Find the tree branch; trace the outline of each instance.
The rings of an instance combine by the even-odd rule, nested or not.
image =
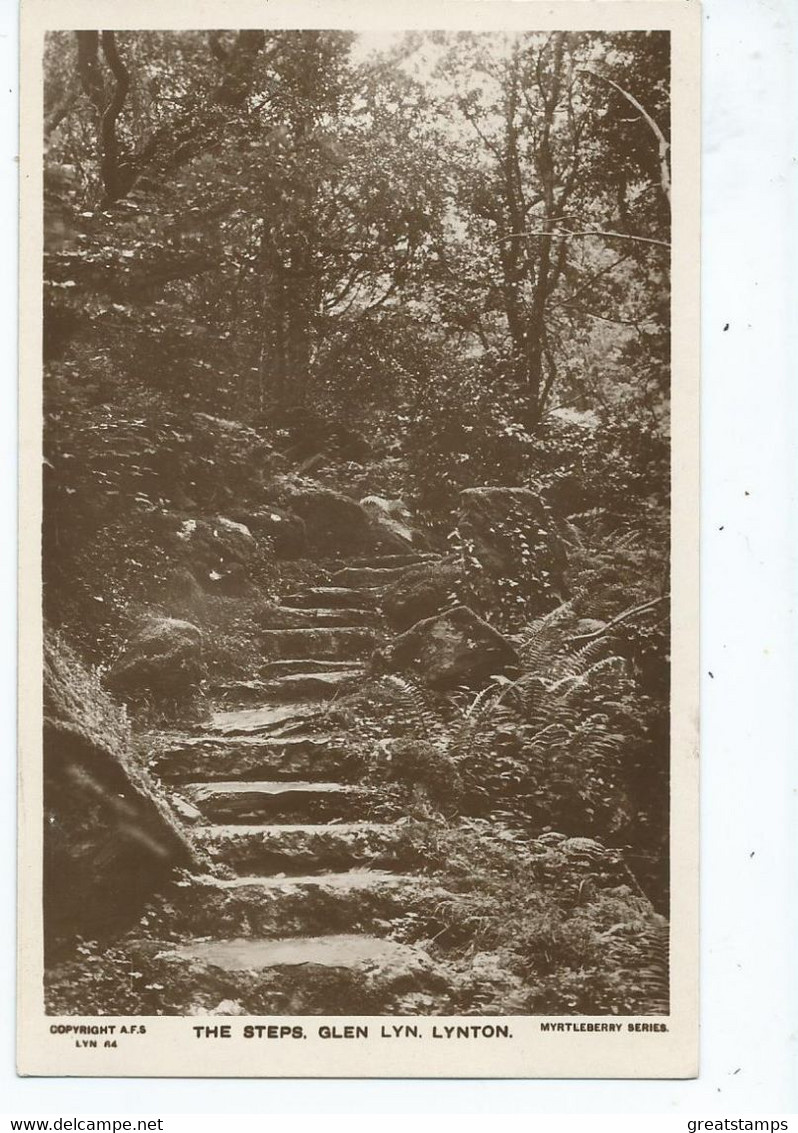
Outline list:
[[[600,277],[612,271],[616,267],[628,259],[631,253],[627,252],[596,273],[584,283],[579,286],[573,293],[565,297],[564,303],[570,302],[576,299],[592,286]]]
[[[80,78],[77,74],[70,81],[60,101],[56,103],[45,117],[44,126],[44,137],[46,141],[54,131],[67,116],[75,105],[80,93]]]
[[[116,123],[130,88],[130,75],[118,52],[113,31],[81,31],[76,33],[78,50],[78,72],[83,89],[95,107],[98,122],[97,131],[97,150],[105,202],[111,202],[125,195],[134,182],[133,164],[119,162],[119,147],[116,131]],[[114,80],[114,87],[110,99],[106,100],[106,90],[98,55],[100,42],[106,60]]]
[[[667,594],[640,605],[630,608],[613,618],[602,628],[587,634],[578,635],[568,639],[570,643],[587,641],[604,635],[615,625],[627,620],[632,617],[647,611],[666,601]]]
[[[577,232],[558,230],[553,231],[527,230],[522,232],[510,233],[498,238],[501,241],[534,237],[553,239],[564,239],[596,236],[645,243],[670,249],[670,243],[658,239],[604,230],[590,230]]]
[[[237,107],[243,104],[249,92],[251,78],[256,58],[266,42],[265,30],[240,30],[237,34],[233,47],[228,51],[222,46],[219,32],[211,33],[209,40],[211,52],[224,71],[224,75],[215,93],[216,100],[226,106]]]
[[[119,146],[116,130],[116,123],[123,107],[130,87],[130,75],[118,52],[114,31],[101,31],[101,38],[103,53],[115,80],[115,86],[110,100],[102,115],[101,122],[101,137],[102,153],[101,170],[107,201],[117,200],[128,192],[135,177],[132,164],[119,162]]]
[[[642,116],[656,138],[658,145],[660,167],[661,189],[670,207],[671,201],[671,183],[669,161],[668,157],[670,146],[661,129],[653,118],[633,95],[611,79],[588,68],[581,68],[582,73],[590,75],[595,79],[606,83],[620,93]]]
[[[632,327],[639,332],[641,323],[641,320],[633,320],[609,317],[590,310],[569,302],[563,302],[559,304],[562,309],[576,312],[608,323]]]
[[[466,119],[471,125],[480,139],[489,151],[500,161],[502,160],[501,148],[491,141],[483,131],[479,125],[475,115],[472,115],[468,109],[463,98],[458,98],[458,104],[462,113]]]

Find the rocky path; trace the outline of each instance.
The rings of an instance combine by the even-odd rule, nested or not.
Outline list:
[[[343,564],[328,585],[312,585],[283,599],[282,609],[291,628],[263,630],[264,666],[254,679],[217,689],[223,701],[200,731],[151,736],[151,766],[207,866],[165,897],[150,918],[150,935],[160,939],[164,959],[195,981],[200,1004],[207,1010],[295,1014],[334,1013],[345,1014],[380,1013],[404,994],[433,989],[440,981],[426,953],[389,937],[390,921],[401,916],[428,881],[403,868],[403,823],[370,818],[375,798],[359,781],[358,762],[345,731],[328,727],[326,715],[331,699],[358,686],[368,658],[385,633],[379,610],[380,589],[426,555],[393,555]]]

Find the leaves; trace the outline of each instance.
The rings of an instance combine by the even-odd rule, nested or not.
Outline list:
[[[175,533],[186,518],[265,505],[275,476],[317,460],[332,484],[358,497],[372,491],[406,499],[435,540],[451,535],[462,489],[481,485],[531,487],[544,503],[545,523],[510,515],[495,532],[509,564],[491,577],[466,536],[451,538],[463,571],[457,594],[518,640],[522,672],[440,708],[412,686],[393,685],[392,738],[404,723],[457,764],[473,814],[505,813],[529,829],[556,823],[571,832],[602,831],[637,847],[667,837],[667,629],[661,607],[616,625],[619,612],[660,598],[667,589],[669,336],[668,209],[659,188],[660,156],[650,124],[621,92],[629,93],[668,139],[668,38],[659,33],[408,33],[371,55],[351,32],[272,30],[263,33],[118,31],[115,44],[131,79],[116,125],[119,167],[126,163],[134,179],[112,204],[102,196],[95,101],[75,87],[76,43],[69,33],[52,33],[46,43],[45,272],[46,437],[45,542],[47,613],[101,657],[136,604],[151,604],[187,548]],[[548,524],[569,552],[568,578],[544,555]],[[97,88],[112,93],[112,70],[101,53]],[[406,766],[437,760],[421,747],[404,752]],[[221,581],[222,569],[208,561],[202,582]],[[548,619],[529,619],[557,603]]]

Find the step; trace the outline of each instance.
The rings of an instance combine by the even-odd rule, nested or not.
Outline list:
[[[418,854],[409,843],[406,823],[351,822],[320,824],[280,824],[218,825],[194,828],[191,833],[213,861],[226,865],[239,873],[282,873],[298,875],[324,871],[339,871],[361,866],[383,869],[396,869],[400,863],[415,866],[420,863]]]
[[[320,699],[330,698],[351,687],[353,681],[363,678],[363,666],[352,669],[346,669],[330,672],[315,672],[307,670],[285,675],[263,683],[267,695],[279,699],[291,700],[298,699]]]
[[[330,699],[349,686],[354,679],[363,677],[363,666],[356,668],[347,668],[329,672],[316,672],[306,668],[269,680],[234,681],[214,686],[211,693],[227,699],[234,698],[239,701],[262,700],[288,701],[313,699],[318,700]]]
[[[298,673],[318,673],[353,672],[364,673],[366,667],[363,662],[347,660],[330,660],[307,658],[298,658],[266,662],[261,668],[260,672],[263,679],[267,680]]]
[[[352,869],[353,870],[303,875],[240,876],[233,878],[196,878],[198,884],[225,891],[234,891],[252,887],[253,890],[287,893],[324,890],[343,892],[370,890],[385,886],[392,888],[418,884],[418,875],[399,874],[384,870]]]
[[[260,632],[259,639],[267,659],[272,660],[309,658],[340,659],[359,659],[370,655],[376,647],[379,639],[373,630],[366,628],[308,628],[304,629],[266,630]]]
[[[249,823],[260,821],[319,821],[327,819],[352,817],[354,812],[362,811],[367,801],[368,792],[359,786],[335,782],[267,781],[233,781],[192,783],[181,785],[180,794],[212,822]]]
[[[343,587],[312,587],[299,592],[282,597],[282,606],[301,609],[314,608],[367,610],[374,607],[374,596],[365,591]]]
[[[258,622],[265,629],[291,629],[335,627],[353,628],[378,625],[380,615],[372,609],[345,607],[324,607],[298,608],[291,606],[276,606],[270,608]]]
[[[374,567],[347,567],[334,574],[332,580],[336,585],[358,587],[375,590],[388,586],[402,578],[408,568],[404,566],[394,568]]]
[[[176,1016],[214,1016],[214,1022],[224,1022],[224,1016],[245,1015],[267,1023],[275,1019],[297,1024],[297,1034],[314,1034],[317,1028],[309,1016],[325,1022],[343,1016],[374,1017],[374,1032],[378,1016],[400,1017],[417,1012],[417,996],[423,995],[424,1013],[451,1015],[456,993],[450,986],[451,978],[420,947],[396,942],[376,934],[348,930],[332,933],[258,936],[243,930],[215,940],[199,939],[175,942],[163,940],[129,941],[128,948],[132,963],[153,982],[170,986],[169,1005],[163,1013]],[[148,993],[142,1009],[150,1005],[152,993]]]
[[[431,561],[439,560],[442,556],[433,552],[410,552],[403,553],[357,557],[345,560],[339,560],[337,565],[341,567],[370,568],[403,568]]]
[[[242,736],[229,739],[198,737],[175,737],[150,753],[149,766],[162,780],[172,783],[192,781],[261,780],[298,779],[307,781],[355,774],[358,769],[358,757],[346,749],[340,737],[329,733],[311,734],[300,733],[284,737]]]
[[[379,930],[388,922],[404,917],[410,904],[437,904],[449,895],[431,879],[379,870],[357,869],[349,871],[291,876],[247,875],[230,879],[207,876],[192,877],[165,890],[150,902],[145,913],[150,933],[157,936],[204,937],[215,938],[240,935],[279,936],[298,934]]]
[[[211,941],[197,941],[167,950],[169,956],[231,972],[261,971],[270,968],[316,966],[345,969],[399,965],[404,969],[415,968],[425,972],[432,966],[429,957],[418,948],[379,937],[351,933],[334,935],[285,937],[276,939],[241,938]]]
[[[216,733],[224,735],[268,732],[274,736],[295,732],[306,725],[309,720],[322,716],[327,708],[327,703],[319,701],[262,705],[255,707],[214,711],[205,733]]]

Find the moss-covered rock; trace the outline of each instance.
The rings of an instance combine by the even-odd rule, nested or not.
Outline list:
[[[126,713],[112,701],[98,679],[58,637],[46,639],[44,664],[44,904],[46,941],[50,951],[69,937],[93,935],[122,926],[137,916],[145,900],[165,883],[176,867],[191,863],[192,852],[150,777],[133,756]]]
[[[360,502],[344,492],[328,487],[309,477],[296,475],[277,477],[268,489],[269,508],[261,508],[252,521],[259,525],[267,523],[266,517],[273,516],[272,522],[280,528],[280,533],[288,532],[290,523],[296,528],[297,519],[303,526],[307,550],[313,557],[348,556],[377,552],[385,553],[405,551],[424,542],[422,537],[409,523],[409,512],[401,500],[375,496],[366,497]]]
[[[336,490],[323,486],[310,479],[295,477],[286,477],[274,483],[271,491],[275,504],[301,519],[305,527],[308,551],[313,555],[330,556],[351,553],[371,546],[371,528],[368,515],[357,501]]]
[[[466,566],[493,592],[493,602],[509,611],[514,605],[522,607],[524,617],[549,611],[567,597],[565,574],[567,563],[564,547],[552,524],[550,514],[539,495],[530,489],[517,487],[477,487],[461,492],[457,530]],[[475,576],[471,582],[480,590],[480,580]]]
[[[192,623],[174,618],[152,617],[133,638],[108,674],[108,686],[125,698],[134,699],[143,695],[172,696],[187,692],[197,685],[203,675],[202,654],[202,631]]]
[[[290,560],[300,558],[305,554],[307,547],[307,536],[306,525],[303,518],[275,505],[235,514],[253,533],[261,546],[266,545],[278,559]]]
[[[381,656],[382,662],[392,671],[409,671],[431,688],[451,688],[466,684],[474,684],[516,665],[518,660],[514,648],[508,640],[466,606],[458,606],[440,615],[420,621],[393,641]]]
[[[176,534],[183,545],[185,557],[194,573],[203,584],[217,581],[235,568],[245,567],[253,557],[256,548],[255,539],[246,525],[222,516],[207,519],[187,518],[179,521]]]
[[[456,565],[440,561],[432,561],[410,568],[386,590],[382,597],[382,607],[386,617],[393,627],[401,631],[407,630],[418,621],[432,616],[456,600],[458,584],[461,576],[460,570]]]
[[[420,531],[413,525],[410,512],[403,500],[372,495],[361,499],[360,505],[369,517],[374,535],[375,543],[383,547],[401,551],[426,545]]]

